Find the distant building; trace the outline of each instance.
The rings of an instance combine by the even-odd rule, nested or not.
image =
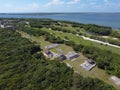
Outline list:
[[[120,86],[120,78],[116,77],[117,76],[113,76],[109,79],[112,81],[118,86]]]
[[[28,26],[30,24],[27,20],[26,23]]]
[[[62,54],[62,55],[59,56],[60,60],[65,60],[66,58],[66,56]]]
[[[71,68],[73,68],[72,65],[71,66],[68,62],[66,65]]]
[[[96,64],[94,60],[90,59],[86,60],[85,61],[83,64],[79,65],[84,69],[88,71],[89,71],[96,66]]]
[[[10,25],[6,25],[8,26],[5,26],[5,28],[12,28],[14,27]]]
[[[31,22],[25,21],[21,21],[18,23],[29,25],[30,23]]]
[[[14,29],[15,31],[16,27],[16,26],[12,24],[12,21],[14,20],[9,20],[3,19],[5,20],[0,21],[0,28],[3,28]]]
[[[0,21],[0,28],[4,28],[4,24],[3,26],[2,21]]]
[[[4,25],[0,25],[0,28],[5,28]]]
[[[47,50],[46,52],[45,50],[46,55],[51,58],[54,56],[52,52]]]
[[[52,44],[50,45],[43,47],[47,50],[58,47],[60,44]]]
[[[49,50],[45,50],[44,54],[45,56],[50,58],[53,59],[59,57],[59,55],[58,54],[53,52]]]
[[[68,52],[68,54],[66,56],[67,59],[71,60],[76,58],[79,57],[79,54],[72,51],[73,52]]]

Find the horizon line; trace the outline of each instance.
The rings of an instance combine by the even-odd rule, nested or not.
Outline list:
[[[37,14],[40,13],[59,13],[57,14],[62,13],[60,14],[67,13],[120,13],[120,12],[5,12],[0,12],[0,14],[11,14],[9,13],[15,14],[13,13],[17,14],[15,13],[19,14],[20,13],[20,14],[25,13],[23,14],[27,13],[25,14],[34,13],[36,14],[37,13]]]

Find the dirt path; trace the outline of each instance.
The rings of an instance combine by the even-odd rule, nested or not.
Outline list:
[[[99,43],[110,46],[118,48],[120,48],[120,46],[115,45],[105,42],[93,39],[83,36],[80,36],[85,40],[87,40]]]

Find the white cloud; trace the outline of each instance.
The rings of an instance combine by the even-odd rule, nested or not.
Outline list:
[[[79,0],[72,0],[66,3],[69,4],[76,4],[81,1]]]
[[[66,2],[59,0],[51,0],[53,1],[49,2],[46,4],[44,5],[46,6],[59,5],[64,4]]]
[[[57,5],[70,4],[77,4],[77,3],[81,1],[79,0],[71,0],[67,2],[66,2],[63,0],[51,0],[53,1],[49,2],[43,6],[48,6],[46,7],[50,6]]]
[[[117,2],[110,0],[100,0],[102,1],[96,0],[49,0],[49,2],[36,2],[36,1],[22,4],[16,3],[16,4],[13,2],[0,3],[1,9],[0,7],[0,12],[51,12],[49,11],[54,12],[54,11],[57,12],[72,11],[76,10],[77,11],[83,11],[84,13],[84,9],[86,11],[99,11],[99,10],[103,11],[101,10],[106,11],[119,11],[120,13],[119,7],[120,9],[120,1],[115,1]],[[76,6],[74,5],[75,3],[76,5]]]
[[[32,12],[36,12],[40,10],[41,6],[41,4],[40,3],[32,2],[34,3],[29,3],[24,5],[20,5],[11,3],[7,4],[7,3],[2,5],[3,9],[2,7],[1,9],[0,7],[0,12]],[[3,10],[4,7],[5,8],[4,11]]]
[[[40,7],[39,4],[35,3],[33,3],[30,5],[32,9],[38,9]]]
[[[12,10],[17,11],[17,10],[21,12],[27,11],[28,12],[32,11],[33,12],[38,12],[36,11],[40,10],[41,6],[40,7],[40,3],[33,2],[33,3],[26,4],[26,7],[24,4],[21,8],[21,6],[16,6],[16,8]]]

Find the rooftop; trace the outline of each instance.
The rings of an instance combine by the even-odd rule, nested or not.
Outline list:
[[[46,49],[50,49],[58,47],[60,44],[53,44],[43,47]]]
[[[72,52],[68,52],[67,56],[66,54],[67,59],[71,59],[69,60],[79,57],[79,54],[75,52],[71,51]]]
[[[90,59],[86,60],[85,61],[83,64],[80,64],[81,67],[86,70],[89,71],[96,66],[96,64],[94,60]]]
[[[120,86],[120,78],[116,77],[117,76],[113,76],[109,79],[112,80],[116,85]]]

